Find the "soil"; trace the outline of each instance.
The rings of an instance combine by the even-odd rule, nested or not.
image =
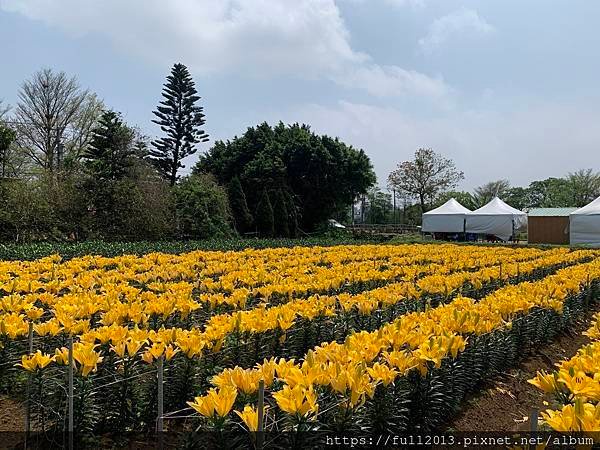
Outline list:
[[[25,425],[25,409],[22,403],[10,398],[4,396],[0,396],[0,432],[20,432],[24,430]]]
[[[530,418],[534,411],[543,411],[549,407],[543,403],[551,401],[551,397],[546,396],[542,391],[527,382],[540,370],[552,371],[558,363],[575,355],[578,349],[591,341],[581,333],[589,328],[593,313],[599,310],[598,306],[591,311],[584,318],[569,330],[556,338],[551,342],[542,346],[523,360],[518,367],[509,370],[488,381],[484,382],[478,390],[465,400],[460,412],[447,426],[446,431],[459,431],[470,432],[479,431],[531,431]]]

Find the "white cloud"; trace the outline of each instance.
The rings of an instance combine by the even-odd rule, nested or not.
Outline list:
[[[479,15],[475,10],[463,8],[435,20],[429,27],[427,35],[419,40],[419,45],[424,52],[428,53],[433,51],[455,36],[464,34],[472,36],[480,36],[487,35],[494,32],[495,28]]]
[[[437,117],[416,117],[397,108],[345,102],[333,106],[307,105],[290,112],[286,118],[290,122],[309,122],[316,132],[337,136],[349,144],[364,149],[373,161],[381,187],[385,186],[387,176],[397,163],[411,158],[418,147],[430,147],[455,161],[459,169],[465,172],[465,179],[461,187],[468,190],[494,179],[507,178],[516,186],[553,176],[563,176],[578,169],[596,166],[595,154],[600,146],[600,129],[594,125],[600,121],[600,110],[573,105],[540,102],[503,113],[486,110],[455,112]]]
[[[261,73],[300,73],[306,76],[313,76],[323,71],[337,70],[345,64],[359,62],[367,58],[350,47],[348,32],[333,0],[272,1],[262,0],[132,0],[1,0],[0,5],[3,9],[20,13],[30,18],[39,20],[79,35],[94,33],[106,36],[118,47],[165,65],[171,64],[175,58],[187,61],[195,72],[208,73],[232,70]]]
[[[425,2],[425,0],[385,0],[386,3],[396,6],[401,7],[407,6],[407,5],[415,8],[419,8],[424,6]]]
[[[136,57],[140,56],[164,67],[178,61],[186,62],[195,74],[235,73],[263,77],[285,75],[313,79],[328,79],[346,88],[361,89],[378,96],[410,94],[439,97],[447,90],[442,80],[395,66],[382,67],[375,64],[369,56],[352,48],[349,33],[334,0],[169,0],[0,0],[0,8],[40,21],[78,36],[93,34],[108,38],[115,47]]]
[[[400,96],[410,94],[437,99],[442,99],[450,94],[450,89],[441,77],[433,78],[422,73],[412,70],[408,70],[395,66],[366,65],[366,64],[349,71],[342,76],[337,76],[336,80],[339,84],[348,88],[362,88],[366,90],[371,94],[378,97],[383,97]]]

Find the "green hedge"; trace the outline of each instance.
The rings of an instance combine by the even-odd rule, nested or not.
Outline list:
[[[77,243],[44,242],[25,244],[0,244],[0,260],[32,260],[59,253],[64,259],[68,259],[91,254],[112,257],[125,254],[141,255],[154,252],[171,253],[175,254],[198,250],[240,250],[248,248],[259,248],[305,246],[325,246],[381,242],[381,239],[356,239],[349,237],[318,237],[295,239],[222,239],[191,241],[123,242],[88,241]]]

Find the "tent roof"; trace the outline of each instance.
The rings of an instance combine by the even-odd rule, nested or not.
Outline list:
[[[490,202],[478,209],[470,213],[472,215],[522,215],[526,216],[526,213],[516,209],[506,203],[497,197],[494,197]]]
[[[600,215],[600,196],[588,204],[572,212],[571,215]]]
[[[471,211],[462,205],[454,198],[450,198],[449,200],[439,207],[425,213],[423,215],[440,215],[463,214],[470,213]]]
[[[533,208],[529,211],[528,215],[531,217],[567,217],[578,208],[574,207],[560,207],[558,208]]]

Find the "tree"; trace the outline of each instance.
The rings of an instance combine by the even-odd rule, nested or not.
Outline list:
[[[585,170],[583,169],[569,174],[567,179],[571,187],[573,195],[574,206],[583,206],[600,196],[600,173],[597,173],[590,169]]]
[[[119,114],[110,110],[102,113],[97,126],[93,131],[88,149],[82,155],[88,170],[98,179],[115,180],[120,179],[127,175],[133,164],[133,159],[136,154],[135,140],[136,134],[134,130],[125,124]]]
[[[230,224],[231,218],[226,190],[216,182],[213,176],[205,173],[184,178],[174,189],[175,197],[175,208],[177,216],[178,230],[180,236],[184,238],[202,238],[225,237],[232,235]]]
[[[273,206],[274,232],[277,237],[290,237],[289,218],[285,196],[282,189],[279,189],[273,192]]]
[[[422,213],[426,211],[427,202],[431,203],[439,194],[447,190],[456,186],[461,179],[465,178],[463,172],[456,169],[454,162],[433,151],[431,148],[419,148],[415,153],[415,158],[411,161],[405,161],[399,164],[397,169],[389,174],[388,181],[389,185],[398,191],[418,200],[421,208]]]
[[[193,80],[186,66],[182,64],[175,64],[164,86],[162,93],[163,99],[153,113],[157,118],[152,121],[158,125],[166,136],[152,142],[153,149],[149,153],[151,160],[172,186],[176,183],[178,170],[184,167],[181,161],[196,152],[195,144],[208,141],[208,135],[200,127],[205,124],[205,117],[202,107],[197,105],[199,97]]]
[[[234,220],[235,227],[238,232],[243,233],[251,230],[253,222],[253,218],[248,207],[246,197],[239,179],[237,176],[231,179],[228,191],[230,207]]]
[[[50,69],[43,69],[33,75],[32,79],[24,82],[18,95],[19,99],[15,113],[19,143],[34,163],[50,174],[62,170],[65,160],[70,156],[65,152],[79,150],[80,146],[75,144],[79,140],[82,149],[86,143],[81,141],[89,129],[91,123],[95,122],[95,115],[99,110],[98,106],[99,102],[93,94],[81,89],[75,77],[69,79],[64,72],[55,73]],[[80,120],[83,115],[89,117],[84,121],[85,129],[78,128],[84,125]]]
[[[255,216],[255,223],[257,231],[260,235],[269,237],[273,236],[275,231],[274,224],[274,214],[272,204],[269,197],[268,191],[264,189],[260,198],[257,204]]]
[[[16,137],[16,131],[0,122],[0,179],[12,176],[15,174],[15,168],[13,164],[13,153],[11,150]]]
[[[255,212],[265,189],[270,193],[282,189],[288,213],[290,233],[294,233],[296,227],[308,231],[314,230],[328,219],[347,211],[356,198],[366,192],[367,188],[374,184],[376,179],[370,160],[365,153],[331,137],[315,135],[308,125],[285,125],[281,122],[273,127],[266,123],[247,129],[244,135],[227,142],[217,141],[209,151],[201,157],[194,169],[195,173],[213,173],[222,184],[228,184],[234,177],[238,177],[243,188],[250,211]],[[255,222],[260,219],[254,214]]]
[[[89,93],[86,97],[80,108],[74,118],[72,126],[70,128],[71,133],[64,144],[65,150],[65,165],[73,165],[82,155],[88,148],[98,124],[99,119],[106,110],[103,102],[99,99],[95,93]]]
[[[511,187],[505,192],[504,197],[504,201],[513,207],[517,209],[522,210],[529,207],[529,192],[528,188],[518,187]]]
[[[1,98],[0,101],[0,121],[10,110],[10,105],[3,106],[4,101]]]
[[[377,187],[372,187],[367,194],[366,217],[366,223],[381,224],[392,222],[393,218],[393,210],[392,197],[390,194],[383,192]]]
[[[503,179],[500,180],[492,181],[478,187],[474,191],[474,196],[477,206],[480,207],[487,203],[495,197],[499,197],[501,198],[505,196],[510,188],[510,181]]]
[[[573,187],[567,179],[563,178],[555,178],[551,177],[544,180],[539,180],[531,182],[527,189],[527,206],[531,208],[536,207],[564,207],[573,206],[575,203],[573,191]]]

